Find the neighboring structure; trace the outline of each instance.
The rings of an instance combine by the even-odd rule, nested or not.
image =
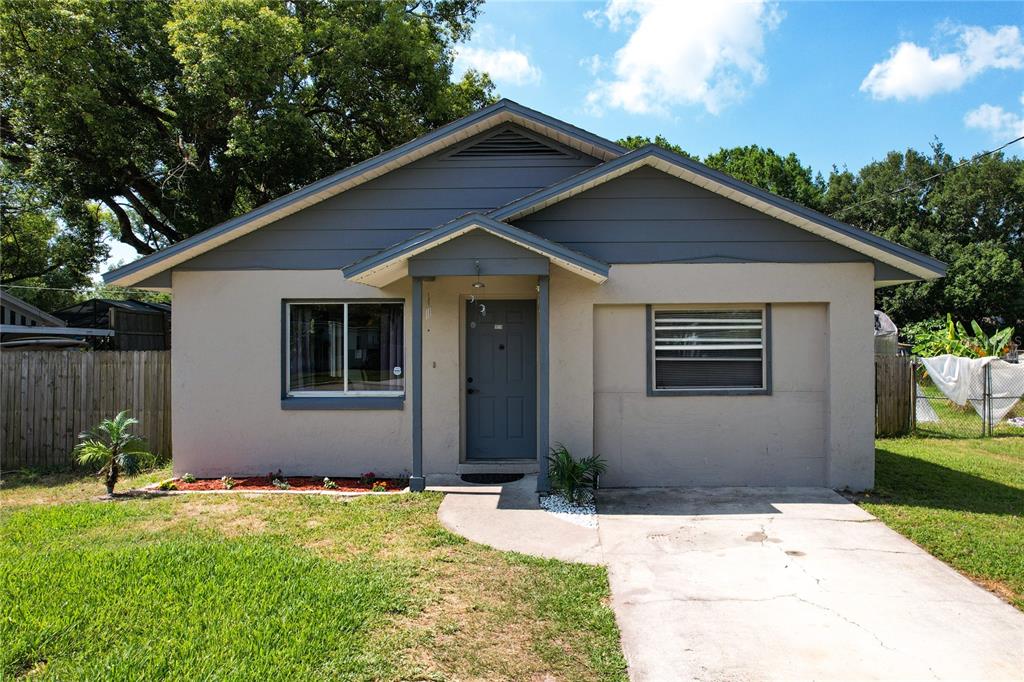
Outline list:
[[[869,328],[875,287],[942,277],[944,264],[654,146],[633,151],[535,111],[503,101],[106,275],[107,283],[174,291],[173,402],[175,469],[205,476],[266,473],[326,475],[411,472],[414,490],[435,474],[536,469],[554,442],[563,442],[576,456],[599,452],[609,463],[606,485],[822,485],[863,489],[873,485],[873,342]],[[546,466],[537,481],[546,488]]]
[[[110,337],[114,335],[112,331],[68,327],[63,320],[36,307],[6,291],[0,290],[0,345],[4,348],[32,348],[45,349],[49,348],[88,347],[89,343],[85,339]]]
[[[101,342],[96,347],[108,350],[169,350],[171,346],[171,308],[170,304],[130,300],[97,299],[92,299],[58,310],[54,314],[69,325],[85,328],[110,330],[115,333]]]

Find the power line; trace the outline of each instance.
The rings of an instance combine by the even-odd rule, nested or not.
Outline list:
[[[997,148],[979,153],[974,156],[959,163],[950,168],[923,179],[913,182],[886,195],[873,197],[841,209],[832,216],[836,218],[850,210],[882,199],[891,197],[920,185],[931,181],[947,174],[963,166],[968,165],[982,158],[996,153],[1017,142],[1024,140],[1024,134],[1005,143]]]
[[[0,289],[19,289],[49,291],[60,291],[78,293],[85,293],[101,289],[108,289],[113,291],[126,292],[139,292],[151,294],[154,292],[148,290],[135,288],[103,285],[102,287],[97,286],[92,288],[85,287],[77,289],[73,288],[65,288],[38,286],[22,285],[10,285],[2,284]]]

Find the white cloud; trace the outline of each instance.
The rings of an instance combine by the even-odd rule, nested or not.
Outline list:
[[[531,63],[526,53],[515,49],[501,48],[492,49],[466,46],[458,49],[455,61],[455,71],[460,74],[471,68],[488,73],[497,84],[527,85],[538,83],[541,78],[541,70]]]
[[[965,115],[964,120],[966,127],[988,131],[996,141],[1007,141],[1024,135],[1024,93],[1020,99],[1023,113],[1016,113],[1007,110],[1000,106],[984,104],[970,111]]]
[[[1024,69],[1024,45],[1019,28],[1015,26],[1001,26],[992,33],[979,26],[961,26],[951,29],[958,37],[958,50],[933,56],[931,50],[911,42],[903,42],[891,49],[889,58],[873,65],[861,84],[860,90],[879,100],[894,99],[902,101],[911,98],[923,99],[938,93],[955,91],[970,80],[989,69]]]
[[[628,30],[630,34],[624,46],[616,52],[611,63],[613,77],[609,80],[598,80],[588,93],[587,102],[592,112],[599,113],[605,107],[619,108],[632,113],[667,114],[672,106],[699,104],[714,114],[744,97],[749,87],[765,81],[766,69],[761,60],[765,35],[777,27],[783,17],[776,5],[760,0],[749,2],[718,1],[714,2],[684,2],[676,0],[608,0],[601,17],[611,31]]]

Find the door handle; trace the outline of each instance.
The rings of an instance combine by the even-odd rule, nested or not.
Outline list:
[[[476,392],[476,390],[471,388],[467,388],[466,391],[467,394],[472,394]]]

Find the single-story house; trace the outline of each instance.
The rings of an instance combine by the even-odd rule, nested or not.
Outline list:
[[[536,470],[553,443],[564,443],[575,455],[601,454],[608,463],[607,486],[720,485],[804,485],[862,489],[873,485],[873,292],[878,287],[942,277],[943,263],[654,146],[632,150],[507,99],[105,275],[109,284],[173,291],[173,434],[175,471],[204,476],[259,474],[280,469],[287,475],[410,474],[414,491],[436,474]],[[546,487],[546,467],[541,467],[537,485]]]

